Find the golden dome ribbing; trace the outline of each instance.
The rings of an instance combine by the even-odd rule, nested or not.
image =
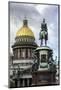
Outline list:
[[[34,35],[32,31],[30,31],[32,30],[27,27],[23,27],[19,29],[16,34],[16,37],[23,36],[30,36],[34,37]]]
[[[28,26],[27,24],[27,20],[23,20],[23,25],[18,31],[17,30],[16,37],[23,36],[29,36],[34,37],[34,35],[32,31]]]

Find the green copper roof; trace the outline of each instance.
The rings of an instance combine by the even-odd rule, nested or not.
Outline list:
[[[50,47],[46,46],[40,46],[35,49],[37,50],[52,50]]]

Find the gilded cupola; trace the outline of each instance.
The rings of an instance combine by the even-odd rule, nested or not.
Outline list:
[[[23,21],[23,25],[18,31],[17,30],[16,37],[25,36],[29,36],[34,38],[34,35],[32,31],[28,26],[28,20],[25,18]]]

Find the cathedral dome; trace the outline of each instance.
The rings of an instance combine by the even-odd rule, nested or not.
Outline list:
[[[33,33],[29,27],[23,27],[19,29],[16,34],[16,37],[23,36],[30,36],[34,37],[34,34]]]
[[[24,20],[23,21],[23,26],[17,31],[16,36],[16,37],[25,36],[30,36],[34,38],[34,35],[32,31],[28,26],[28,23],[26,19]]]

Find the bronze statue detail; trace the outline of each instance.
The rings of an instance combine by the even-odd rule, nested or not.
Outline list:
[[[41,30],[39,36],[40,41],[41,39],[41,45],[43,45],[43,40],[45,40],[45,45],[47,45],[48,35],[47,29],[48,31],[47,27],[47,23],[46,25],[45,20],[44,18],[43,21],[41,24]]]

